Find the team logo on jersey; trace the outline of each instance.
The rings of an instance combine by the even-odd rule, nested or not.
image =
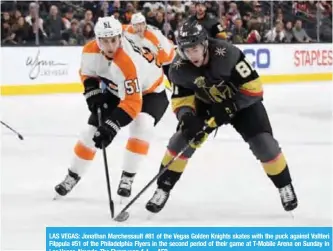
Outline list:
[[[218,56],[224,57],[226,53],[226,48],[223,48],[219,47],[215,49],[215,55]]]
[[[176,69],[177,70],[185,63],[181,60],[183,59],[178,59],[177,61],[172,64],[172,67]]]
[[[204,76],[199,76],[201,77],[197,77],[194,81],[194,84],[199,88],[207,88],[205,78]]]
[[[199,76],[201,77],[197,77],[194,81],[194,83],[198,88],[203,89],[206,94],[212,102],[219,103],[223,102],[224,100],[232,98],[235,94],[232,88],[229,87],[225,82],[226,81],[221,81],[220,83],[213,85],[209,85],[208,87],[204,76]]]

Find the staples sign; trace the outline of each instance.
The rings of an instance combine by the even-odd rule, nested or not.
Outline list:
[[[294,64],[296,67],[317,66],[332,66],[332,50],[318,49],[316,50],[295,50],[294,53]]]

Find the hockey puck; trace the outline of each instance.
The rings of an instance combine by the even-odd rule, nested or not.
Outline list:
[[[24,140],[23,136],[20,134],[18,136],[20,140]]]
[[[120,213],[114,218],[115,221],[122,222],[126,221],[129,217],[129,213],[125,211]]]

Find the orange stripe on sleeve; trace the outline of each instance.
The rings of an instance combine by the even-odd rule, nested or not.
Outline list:
[[[125,92],[125,96],[124,100],[121,100],[118,106],[126,112],[130,117],[134,118],[140,113],[142,106],[142,101],[141,92],[138,81],[136,68],[132,60],[129,56],[123,49],[124,48],[119,48],[114,58],[114,62],[119,68],[122,72],[125,78],[124,86]]]
[[[96,152],[93,150],[85,146],[82,142],[78,141],[74,148],[74,151],[77,156],[82,159],[87,160],[93,160],[94,157]]]
[[[149,150],[149,143],[143,140],[142,140],[135,138],[129,138],[126,147],[126,149],[130,151],[131,152],[142,155],[147,155]]]

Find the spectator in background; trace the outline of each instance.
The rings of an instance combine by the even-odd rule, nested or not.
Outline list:
[[[74,19],[71,22],[71,24],[70,29],[68,29],[64,32],[62,36],[63,38],[62,43],[65,45],[83,45],[84,43],[84,38],[82,34],[80,33],[79,28],[79,24],[78,20]]]
[[[58,13],[58,7],[54,5],[53,4],[50,8],[50,13],[48,17],[45,22],[45,27],[46,25],[47,29],[46,31],[48,35],[49,41],[53,41],[55,43],[60,42],[60,41],[62,38],[62,31],[65,30],[65,27],[63,22],[62,19]]]
[[[283,23],[277,20],[275,28],[271,29],[273,30],[268,31],[266,35],[265,36],[265,42],[276,43],[282,43],[286,41],[286,39],[285,35],[283,31]]]
[[[17,24],[17,22],[22,15],[20,11],[18,10],[13,11],[10,15],[10,24],[13,25]]]
[[[278,22],[284,23],[284,18],[283,13],[279,13],[278,12],[277,17],[275,22],[277,23]]]
[[[87,10],[90,10],[93,16],[93,18],[96,14],[99,8],[99,5],[98,1],[88,0],[84,0],[83,8]],[[94,24],[94,20],[90,20],[93,22]]]
[[[107,1],[103,1],[101,4],[100,8],[97,12],[96,15],[99,17],[103,17],[110,16],[110,11],[109,2]]]
[[[232,1],[229,5],[229,9],[227,13],[227,17],[230,21],[230,26],[232,26],[227,28],[231,30],[232,30],[236,19],[240,19],[241,17],[237,7],[237,4],[233,2]]]
[[[18,44],[26,44],[29,36],[29,24],[26,23],[24,17],[19,17],[16,24],[13,25],[13,30],[15,34],[15,36],[14,41]]]
[[[259,32],[260,28],[260,24],[256,18],[251,18],[251,20],[249,20],[248,25],[249,29],[249,33],[246,40],[247,43],[259,43],[261,40],[261,36]]]
[[[27,44],[44,44],[47,39],[47,34],[42,30],[40,22],[41,22],[41,20],[40,18],[34,19],[36,18],[32,17],[31,20],[32,25],[29,25],[28,33]]]
[[[2,22],[8,23],[10,26],[12,23],[9,12],[3,12],[2,15]]]
[[[189,16],[193,16],[196,15],[196,5],[192,2],[189,6],[188,14]]]
[[[124,11],[121,7],[120,1],[119,0],[115,0],[115,2],[114,0],[111,8],[110,13],[114,15],[115,12],[119,13],[120,16],[122,16],[124,12]]]
[[[190,17],[189,20],[193,21],[197,21],[199,23],[204,27],[208,34],[208,36],[215,38],[219,38],[226,39],[227,37],[226,32],[223,28],[218,19],[211,14],[206,12],[207,8],[206,5],[206,1],[200,1],[200,0],[195,2],[196,13],[195,15]]]
[[[90,25],[94,26],[93,17],[93,12],[91,10],[87,10],[85,13],[84,19],[82,20],[81,21],[79,27],[80,30],[83,31],[86,24],[90,24]]]
[[[185,13],[185,5],[181,3],[183,2],[179,1],[173,1],[172,0],[173,4],[171,8],[173,12],[174,11],[176,13]]]
[[[263,18],[264,20],[264,15],[261,4],[257,1],[253,1],[252,4],[253,8],[252,13],[252,17],[256,18],[258,22],[262,22]]]
[[[1,40],[3,44],[15,44],[16,42],[14,41],[15,35],[12,31],[9,21],[9,13],[7,12],[6,11],[2,18],[3,20],[1,23]],[[8,13],[8,17],[7,19],[7,15]]]
[[[152,24],[152,25],[156,27],[162,31],[163,31],[164,21],[164,16],[163,12],[159,11],[157,11],[155,15],[155,18]]]
[[[39,25],[39,29],[43,31],[44,34],[43,23],[44,23],[43,19],[39,17],[38,13],[39,11],[39,6],[35,3],[33,2],[29,4],[29,14],[25,19],[26,23],[27,23],[31,26],[33,25],[33,21],[31,20],[35,19],[34,20],[38,19],[36,23],[40,24]]]
[[[229,39],[233,42],[231,43],[244,43],[246,41],[247,35],[247,30],[244,28],[243,27],[242,19],[241,18],[237,18],[234,23],[235,25],[232,31],[231,38]]]
[[[69,29],[71,26],[71,21],[72,21],[74,16],[74,12],[73,8],[69,7],[65,12],[64,16],[62,20],[64,24],[65,29]]]
[[[293,22],[288,21],[285,26],[284,35],[285,33],[286,41],[284,42],[290,43],[294,41],[292,29],[293,28],[292,23]]]
[[[170,21],[170,23],[172,30],[175,30],[173,31],[177,30],[178,24],[178,23],[182,23],[184,20],[184,18],[183,13],[177,13],[174,18],[174,19]]]
[[[95,34],[94,36],[93,24],[92,24],[89,22],[85,24],[83,28],[83,32],[82,30],[84,44],[85,44],[93,39],[94,39]]]
[[[133,4],[131,2],[127,2],[126,6],[126,10],[123,17],[123,23],[125,24],[129,24],[131,20],[132,14],[136,12],[135,11]]]
[[[332,11],[329,16],[325,17],[322,21],[320,28],[320,40],[324,42],[327,42],[332,43]]]
[[[311,39],[306,32],[302,27],[302,21],[298,19],[299,20],[296,20],[294,27],[292,30],[293,36],[295,38],[296,42],[302,43],[307,42],[311,42]]]

